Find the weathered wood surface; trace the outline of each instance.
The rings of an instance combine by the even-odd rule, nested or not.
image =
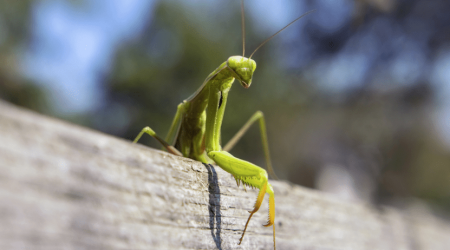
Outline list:
[[[260,211],[253,217],[242,245],[237,245],[242,230],[256,197],[256,191],[239,189],[231,176],[218,167],[208,167],[189,159],[174,156],[163,152],[61,121],[23,110],[0,101],[0,249],[272,249],[272,228],[261,227],[267,218],[267,199]],[[332,196],[279,181],[271,181],[276,194],[277,249],[450,249],[450,227],[448,222],[419,209],[399,210],[387,207],[376,208],[368,204],[345,202]]]

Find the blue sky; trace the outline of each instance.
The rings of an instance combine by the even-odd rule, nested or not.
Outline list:
[[[66,1],[37,1],[33,11],[33,34],[35,41],[34,47],[30,48],[24,57],[24,70],[26,75],[36,80],[49,89],[57,108],[56,112],[69,113],[85,112],[98,104],[102,94],[96,78],[97,72],[106,70],[110,65],[115,47],[125,39],[131,39],[139,33],[143,27],[145,17],[154,1],[130,0],[124,1],[94,0],[78,6]]]

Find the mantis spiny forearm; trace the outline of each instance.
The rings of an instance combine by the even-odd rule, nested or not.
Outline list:
[[[274,174],[271,166],[264,117],[260,111],[256,112],[231,141],[222,149],[220,144],[221,128],[229,91],[236,78],[244,88],[249,88],[252,82],[253,74],[256,68],[256,62],[250,58],[260,47],[277,34],[296,21],[307,14],[312,13],[310,11],[296,19],[263,42],[248,58],[241,56],[231,56],[207,77],[201,87],[190,97],[178,105],[177,111],[171,126],[166,140],[161,139],[151,128],[147,127],[142,130],[133,142],[136,143],[145,132],[160,142],[170,153],[194,159],[206,164],[214,162],[223,169],[233,175],[238,185],[242,182],[245,185],[255,187],[260,190],[255,204],[245,225],[239,244],[241,243],[252,215],[258,211],[266,193],[269,194],[269,217],[266,226],[273,226],[273,233],[274,249],[276,249],[275,238],[275,204],[273,188],[268,181],[268,175],[265,170],[251,163],[235,157],[228,152],[254,122],[259,121],[263,147],[269,172]],[[175,136],[173,146],[168,143]],[[243,1],[242,3],[242,20],[244,20]],[[245,43],[243,38],[244,48]]]

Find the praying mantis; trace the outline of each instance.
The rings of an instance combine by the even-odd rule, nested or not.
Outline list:
[[[276,177],[271,164],[264,116],[261,111],[257,111],[244,125],[230,141],[222,148],[220,144],[221,138],[221,127],[229,92],[235,79],[246,89],[250,87],[256,66],[256,62],[251,58],[258,49],[283,30],[306,15],[314,11],[310,11],[297,18],[261,43],[247,59],[245,55],[245,25],[244,4],[241,0],[241,14],[243,45],[243,56],[231,56],[208,76],[198,90],[188,98],[178,105],[176,113],[169,130],[167,137],[163,139],[159,136],[148,126],[142,129],[133,142],[137,143],[144,133],[154,137],[169,152],[175,155],[186,157],[208,164],[215,163],[234,177],[238,186],[242,183],[244,187],[248,186],[260,189],[253,209],[250,213],[238,244],[241,244],[251,217],[259,210],[266,193],[269,194],[269,212],[268,221],[265,227],[273,226],[273,235],[274,249],[276,249],[275,236],[275,199],[274,191],[268,180],[268,174],[264,169],[247,161],[234,157],[229,152],[255,121],[259,123],[260,131],[267,168],[272,177]],[[172,144],[167,141],[172,141]]]

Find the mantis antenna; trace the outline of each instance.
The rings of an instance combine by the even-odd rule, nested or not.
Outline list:
[[[252,58],[252,57],[256,51],[278,34],[285,29],[294,23],[298,20],[315,11],[317,10],[311,10],[309,11],[297,18],[281,29],[277,32],[272,35],[262,42],[252,53],[249,57],[249,59]]]
[[[242,55],[244,58],[245,54],[245,17],[244,4],[244,0],[242,0],[241,3],[241,19],[242,33],[243,49],[243,55]]]

